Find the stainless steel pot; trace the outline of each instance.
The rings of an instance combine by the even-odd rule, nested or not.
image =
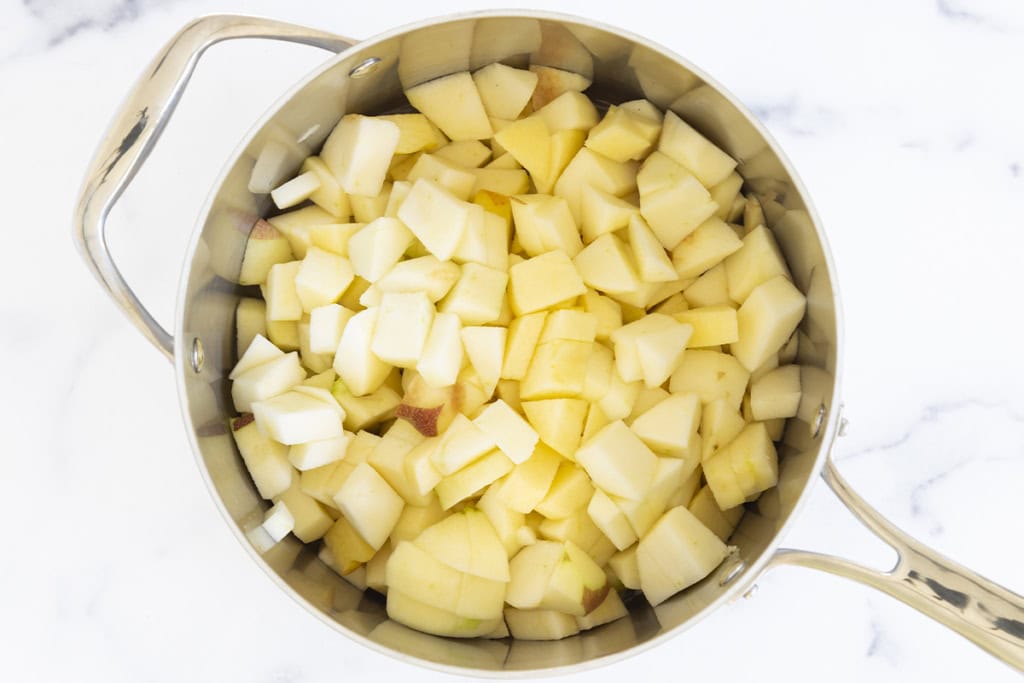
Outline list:
[[[75,234],[80,250],[98,279],[141,332],[175,364],[183,416],[202,473],[218,505],[240,542],[278,585],[328,625],[364,645],[403,660],[452,672],[494,676],[590,667],[634,654],[680,633],[717,608],[746,593],[767,568],[787,564],[811,567],[863,582],[936,619],[1013,666],[1024,669],[1024,599],[932,551],[888,523],[844,482],[829,456],[843,423],[839,398],[841,315],[835,272],[822,227],[794,170],[762,125],[729,92],[684,59],[640,37],[583,19],[540,12],[490,12],[441,18],[401,28],[361,42],[314,30],[253,17],[209,15],[182,28],[146,69],[103,140],[87,175],[75,218]],[[512,64],[540,63],[592,76],[591,96],[610,103],[643,97],[676,111],[738,160],[747,188],[757,193],[808,305],[798,344],[804,392],[799,418],[790,421],[781,447],[779,487],[763,495],[744,517],[732,540],[740,551],[703,581],[652,610],[642,599],[631,603],[630,618],[557,642],[456,641],[414,632],[388,620],[381,601],[363,595],[320,562],[313,551],[291,537],[261,556],[246,539],[245,531],[261,522],[266,503],[259,498],[224,426],[231,409],[226,376],[234,361],[234,309],[243,290],[236,283],[248,228],[271,206],[265,192],[295,171],[304,157],[315,152],[344,112],[376,113],[402,106],[402,88],[499,60]],[[205,48],[235,38],[262,38],[303,43],[338,53],[287,92],[247,136],[227,164],[198,221],[181,279],[174,337],[154,320],[120,275],[105,244],[106,215],[154,146]],[[881,572],[830,556],[778,547],[819,474],[856,517],[900,554],[892,570]]]

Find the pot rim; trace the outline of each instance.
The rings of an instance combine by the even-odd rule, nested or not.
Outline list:
[[[248,129],[224,164],[197,217],[181,269],[176,304],[174,338],[180,342],[186,339],[184,332],[187,293],[190,273],[200,237],[215,200],[232,167],[255,137],[289,101],[311,81],[350,56],[384,41],[431,26],[466,20],[496,18],[528,18],[581,25],[619,35],[689,69],[743,114],[777,156],[801,197],[820,243],[832,290],[836,335],[833,393],[828,398],[830,409],[821,428],[821,442],[814,464],[791,512],[756,561],[727,586],[716,599],[682,623],[644,641],[617,652],[592,658],[576,664],[539,669],[493,670],[448,665],[414,656],[380,644],[345,627],[303,598],[274,571],[248,541],[219,496],[201,455],[201,450],[190,414],[184,379],[192,370],[190,364],[191,344],[175,343],[174,358],[179,407],[196,464],[218,511],[245,552],[281,590],[321,621],[358,644],[407,664],[455,675],[508,679],[560,675],[585,671],[623,660],[654,648],[679,635],[725,605],[745,594],[769,566],[784,538],[807,503],[813,484],[821,473],[839,428],[842,407],[839,399],[843,365],[843,317],[836,268],[820,217],[791,161],[761,121],[732,93],[699,66],[664,46],[625,29],[571,14],[538,10],[497,9],[441,15],[402,25],[357,42],[347,49],[329,58],[296,81]]]

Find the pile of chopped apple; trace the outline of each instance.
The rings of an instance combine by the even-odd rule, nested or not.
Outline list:
[[[415,86],[405,94],[418,113],[381,116],[346,115],[298,175],[271,193],[281,213],[253,227],[241,266],[240,283],[261,286],[262,299],[244,298],[237,311],[239,361],[233,370],[234,438],[260,495],[274,503],[250,538],[265,549],[291,532],[305,543],[323,540],[322,559],[353,584],[386,594],[388,615],[409,627],[439,635],[558,639],[626,615],[619,590],[639,590],[653,606],[710,574],[730,552],[726,544],[748,503],[777,483],[776,440],[801,403],[801,372],[793,363],[806,300],[794,284],[757,199],[743,195],[735,161],[677,116],[640,99],[611,106],[602,116],[586,94],[587,78],[549,68],[520,69],[494,64]]]

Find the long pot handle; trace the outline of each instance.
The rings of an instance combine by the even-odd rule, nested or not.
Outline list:
[[[897,551],[899,559],[893,569],[884,573],[841,558],[802,550],[782,549],[773,557],[772,564],[791,564],[821,570],[866,584],[899,600],[952,629],[1001,660],[1020,670],[1024,670],[1024,598],[947,558],[903,532],[882,516],[851,488],[838,472],[829,452],[822,475],[827,484],[845,505],[867,528]]]
[[[306,44],[338,53],[352,46],[355,41],[322,31],[257,17],[233,15],[211,15],[196,19],[180,30],[164,47],[145,70],[128,95],[103,138],[87,172],[74,217],[74,237],[79,250],[94,275],[144,336],[169,358],[173,360],[174,340],[138,299],[117,268],[106,243],[106,223],[109,212],[150,153],[174,110],[200,58],[207,48],[221,41],[243,38],[261,38]]]

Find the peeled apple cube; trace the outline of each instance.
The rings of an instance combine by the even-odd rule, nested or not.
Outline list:
[[[398,217],[433,256],[444,261],[451,259],[464,235],[473,210],[473,205],[460,200],[432,180],[420,179],[416,181],[397,213]]]
[[[337,302],[356,276],[348,259],[315,247],[310,247],[295,275],[294,284],[296,293],[301,303],[304,312],[309,312],[318,307]]]
[[[233,380],[253,368],[264,363],[283,357],[285,353],[261,335],[256,335],[248,345],[228,377]]]
[[[750,391],[750,404],[752,414],[755,420],[760,421],[793,417],[797,414],[801,397],[801,380],[800,365],[787,365],[770,371],[752,383]]]
[[[533,64],[528,68],[538,76],[538,82],[531,100],[535,109],[539,108],[566,92],[574,91],[581,92],[587,89],[592,82],[589,78],[574,72],[547,66]]]
[[[620,420],[616,420],[605,427],[578,449],[575,455],[576,461],[587,471],[596,486],[611,494],[630,499],[639,499],[646,494],[654,475],[658,457]]]
[[[779,275],[761,284],[752,291],[738,311],[739,340],[730,346],[730,352],[748,370],[753,371],[765,362],[771,354],[776,353],[786,342],[796,329],[805,314],[806,298],[785,276]]]
[[[692,337],[693,329],[691,325],[683,323],[662,329],[646,332],[637,336],[634,342],[644,384],[649,390],[658,387],[665,383],[679,366],[684,356],[684,350]]]
[[[698,395],[691,393],[676,393],[663,400],[634,419],[629,428],[655,452],[664,455],[676,457],[683,457],[690,454],[700,424],[701,412],[701,403]]]
[[[476,371],[487,394],[491,395],[500,378],[507,333],[507,328],[498,326],[467,326],[462,328],[461,333],[462,343],[471,365]]]
[[[299,471],[303,471],[326,465],[344,458],[348,446],[352,438],[352,434],[345,433],[341,435],[322,440],[311,441],[294,445],[289,449],[288,458],[292,465]]]
[[[467,263],[462,266],[461,275],[450,292],[438,305],[438,312],[453,313],[462,321],[463,325],[482,325],[496,321],[500,316],[509,274],[477,263]]]
[[[257,425],[273,439],[283,444],[291,445],[337,437],[343,434],[342,422],[344,413],[328,392],[327,396],[330,401],[293,390],[274,397],[252,403],[252,409]]]
[[[497,132],[494,139],[504,149],[513,156],[516,160],[532,177],[536,185],[541,185],[550,174],[551,152],[551,134],[542,117],[531,116],[510,123]]]
[[[723,542],[727,542],[741,519],[745,511],[743,506],[739,506],[723,511],[718,506],[709,487],[704,485],[696,494],[687,506],[688,510],[703,524],[718,536]]]
[[[493,631],[496,626],[500,624],[500,618],[484,620],[470,618],[458,615],[445,609],[427,604],[393,588],[389,588],[387,595],[386,609],[389,617],[396,622],[417,630],[434,635],[458,638],[467,638],[482,637]]]
[[[499,450],[495,449],[453,474],[441,480],[435,488],[442,508],[446,510],[480,490],[508,473],[515,465]]]
[[[730,226],[719,219],[711,217],[696,228],[673,248],[672,255],[673,264],[680,278],[688,278],[697,277],[741,248],[743,243]]]
[[[594,493],[594,486],[590,479],[585,471],[572,462],[566,461],[560,464],[546,496],[540,503],[535,506],[535,511],[549,519],[564,519],[580,511],[584,511],[588,502]]]
[[[686,344],[690,347],[695,348],[731,344],[737,341],[739,337],[736,309],[726,305],[693,308],[674,314],[674,319],[691,326],[693,333]]]
[[[719,538],[684,507],[678,506],[667,511],[638,544],[636,553],[641,589],[651,606],[657,606],[679,591],[701,580],[717,567],[728,554],[728,549]]]
[[[597,124],[600,119],[597,110],[590,98],[578,91],[569,90],[552,99],[536,110],[536,115],[543,118],[549,129],[553,131],[573,130],[582,132],[587,131]]]
[[[569,398],[555,398],[553,399],[522,401],[521,406],[529,423],[539,436],[540,440],[563,456],[572,459],[579,445],[589,406],[585,400]]]
[[[453,162],[442,157],[424,153],[420,155],[410,170],[406,178],[408,183],[412,183],[421,178],[430,180],[438,184],[460,200],[468,201],[471,196],[476,179],[475,175],[467,169],[461,167]]]
[[[442,312],[435,315],[425,342],[422,353],[416,363],[416,369],[427,384],[439,388],[453,385],[456,381],[462,365],[464,351],[461,340],[462,323],[455,314]]]
[[[294,471],[288,460],[288,447],[272,440],[259,431],[252,414],[246,414],[231,421],[232,435],[248,471],[261,497],[268,500],[287,490],[292,482]]]
[[[267,305],[267,321],[298,321],[303,315],[303,304],[298,295],[295,280],[301,266],[302,261],[291,261],[293,262],[275,264],[269,268],[266,282],[262,287],[263,295]]]
[[[583,242],[588,244],[602,235],[613,232],[627,226],[634,215],[639,215],[638,207],[607,192],[598,189],[586,184],[582,189],[580,226]]]
[[[371,393],[381,386],[392,369],[390,365],[380,359],[372,352],[371,347],[379,313],[378,308],[368,308],[355,314],[346,324],[334,359],[333,368],[354,396],[361,396]]]
[[[360,463],[352,472],[334,498],[337,506],[364,540],[372,547],[379,550],[396,524],[405,502],[372,467],[366,463]]]
[[[542,332],[547,314],[547,311],[539,311],[514,318],[508,327],[508,333],[501,375],[502,379],[522,380],[527,371]]]
[[[425,294],[421,292],[415,293],[387,293],[383,295],[376,322],[370,347],[373,354],[382,361],[397,367],[414,367],[421,356],[434,316],[434,308]]]
[[[634,265],[634,260],[629,249],[619,237],[609,233],[598,237],[575,256],[574,264],[581,278],[586,285],[600,291],[611,294],[634,292],[640,289],[641,283]]]
[[[493,63],[473,73],[472,77],[488,116],[512,120],[516,119],[530,100],[539,77],[531,71],[510,67],[500,63]]]
[[[509,283],[508,291],[513,312],[517,315],[523,315],[548,308],[567,300],[584,294],[587,288],[568,255],[558,251],[552,251],[511,266],[508,273]]]
[[[464,140],[484,140],[492,137],[493,133],[488,117],[476,85],[468,72],[458,72],[407,89],[405,94],[410,103],[443,131],[445,135],[453,141]]]
[[[347,194],[373,196],[381,192],[391,159],[397,149],[400,133],[398,126],[392,122],[376,117],[349,114],[342,118],[325,142],[321,151],[320,156]]]
[[[305,543],[311,543],[323,537],[329,530],[333,524],[333,520],[323,505],[300,490],[297,481],[291,487],[274,499],[276,504],[284,503],[292,517],[293,526],[292,533],[300,540]]]
[[[620,551],[630,547],[636,542],[638,538],[625,514],[607,494],[600,489],[596,490],[587,507],[587,513],[596,525],[602,532],[615,546]]]
[[[370,282],[376,282],[395,266],[413,240],[413,234],[396,218],[382,217],[371,222],[350,237],[348,244],[349,260],[356,275]]]
[[[394,154],[412,154],[416,152],[432,152],[447,144],[447,139],[435,125],[423,114],[416,113],[414,114],[403,114],[387,115],[376,117],[395,124],[398,128],[400,133],[398,142]]]
[[[617,196],[626,195],[636,187],[637,164],[633,162],[616,162],[583,146],[575,155],[565,168],[554,187],[554,194],[565,198],[576,222],[580,222],[582,215],[582,200],[583,188],[588,185]]]
[[[545,641],[558,640],[574,635],[580,631],[577,619],[570,615],[553,610],[523,610],[512,607],[506,607],[504,611],[505,620],[512,637],[518,640],[541,640]]]
[[[774,486],[778,479],[778,467],[776,451],[764,423],[757,422],[749,424],[731,441],[703,464],[704,473],[716,501],[722,510],[727,510],[743,503],[746,499]]]
[[[695,393],[700,396],[702,403],[706,404],[718,399],[725,399],[730,406],[738,408],[742,401],[749,378],[749,373],[739,361],[731,355],[715,351],[700,349],[691,349],[686,351],[680,365],[670,378],[669,389],[671,393]]]
[[[724,263],[728,284],[728,292],[733,301],[743,303],[752,290],[762,283],[779,275],[788,275],[789,271],[784,258],[771,231],[763,225],[759,225],[742,237],[742,247],[725,259]]]
[[[242,413],[251,411],[253,402],[264,400],[283,393],[305,379],[307,373],[302,369],[297,352],[291,352],[247,370],[233,379],[232,388],[232,397],[235,408]]]
[[[473,421],[476,427],[493,441],[502,452],[516,464],[523,463],[532,457],[539,438],[537,433],[526,420],[501,399],[497,399],[486,407]]]
[[[659,150],[690,171],[704,186],[709,188],[725,180],[733,171],[738,163],[676,115],[673,111],[669,110],[664,117],[662,131],[658,146]]]
[[[662,244],[667,249],[674,249],[703,222],[713,215],[717,208],[706,189],[693,176],[685,175],[648,193],[640,193],[640,212]]]
[[[627,109],[612,105],[602,120],[590,130],[585,145],[591,149],[617,162],[643,159],[658,139],[659,127],[646,125],[643,119]]]

